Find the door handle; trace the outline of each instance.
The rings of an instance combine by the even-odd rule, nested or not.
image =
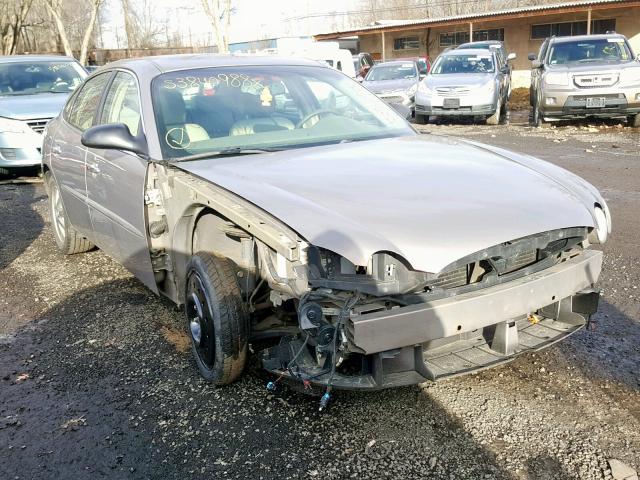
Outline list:
[[[54,144],[51,149],[51,153],[58,155],[59,155],[62,153],[62,149],[60,145],[56,144]]]
[[[100,173],[100,169],[98,165],[97,164],[87,163],[87,167],[86,167],[91,173],[96,174]]]

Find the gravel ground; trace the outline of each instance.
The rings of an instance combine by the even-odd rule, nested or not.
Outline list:
[[[506,366],[452,380],[373,393],[338,393],[328,413],[318,414],[318,400],[286,390],[269,395],[262,372],[252,367],[237,384],[217,390],[201,380],[189,355],[179,312],[168,302],[154,296],[123,269],[98,251],[66,258],[56,252],[43,185],[36,183],[0,184],[0,459],[0,479],[158,478],[332,478],[541,479],[613,479],[607,459],[615,458],[640,470],[640,281],[640,133],[610,124],[531,128],[522,125],[523,114],[512,114],[512,124],[495,127],[451,124],[423,126],[422,130],[463,136],[543,157],[587,178],[602,190],[613,212],[615,236],[607,243],[601,308],[590,331],[584,330],[541,353],[524,355]]]

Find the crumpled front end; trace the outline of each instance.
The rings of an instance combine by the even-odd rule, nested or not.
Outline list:
[[[602,252],[587,249],[589,229],[578,227],[544,233],[500,244],[455,262],[437,275],[415,272],[403,266],[401,260],[386,254],[374,258],[366,268],[352,266],[342,259],[320,252],[314,269],[313,254],[309,255],[311,292],[299,300],[298,317],[302,334],[283,338],[280,343],[263,353],[263,366],[283,379],[346,389],[377,389],[437,380],[494,366],[511,360],[521,353],[546,347],[582,328],[597,309],[599,295],[595,285],[601,270]]]

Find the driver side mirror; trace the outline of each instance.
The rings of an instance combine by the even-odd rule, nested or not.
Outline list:
[[[426,78],[427,74],[425,73],[420,73],[419,75],[419,79],[420,81]]]
[[[533,60],[535,61],[532,61],[532,68],[535,69],[542,69],[543,67],[543,63],[537,60]]]
[[[100,149],[108,149],[128,151],[140,155],[144,157],[148,157],[148,149],[146,139],[142,133],[134,137],[127,126],[122,123],[115,124],[97,125],[86,130],[82,133],[81,142],[85,147]]]

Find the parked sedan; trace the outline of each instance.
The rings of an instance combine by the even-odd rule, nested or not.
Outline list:
[[[48,126],[44,161],[55,241],[62,252],[72,255],[97,246],[128,268],[152,290],[183,306],[194,358],[203,377],[221,386],[241,375],[250,351],[257,351],[264,367],[275,375],[267,389],[276,389],[280,380],[324,387],[321,408],[327,405],[332,388],[377,389],[449,377],[506,362],[523,352],[542,348],[579,330],[597,307],[599,293],[593,288],[601,270],[602,252],[589,246],[606,242],[612,221],[603,197],[587,181],[543,161],[474,142],[417,133],[395,111],[355,81],[317,62],[269,57],[201,56],[158,57],[115,62],[97,72],[71,97],[62,115]],[[200,85],[199,94],[184,93]]]
[[[508,70],[509,74],[504,76],[505,84],[508,92],[507,97],[510,98],[511,94],[511,75],[512,67],[510,62],[516,58],[516,53],[507,53],[506,49],[502,41],[492,40],[488,40],[486,41],[475,41],[462,44],[457,47],[459,49],[487,49],[491,50],[495,48],[497,61],[500,69],[504,70]]]
[[[79,63],[70,58],[57,56],[19,56],[0,57],[0,172],[5,174],[17,169],[38,167],[41,162],[42,133],[50,119],[58,115],[68,96],[86,77],[86,73]]]
[[[404,60],[386,62],[374,65],[369,71],[361,84],[388,103],[399,103],[407,107],[413,112],[415,99],[415,94],[421,78],[417,62]]]
[[[640,127],[640,56],[635,57],[627,39],[621,34],[611,34],[548,38],[542,45],[538,56],[531,54],[528,58],[532,60],[531,97],[532,113],[531,118],[533,126],[538,126],[545,120],[553,121],[565,118],[594,117],[627,117],[630,126]]]
[[[477,49],[462,49],[446,51],[438,57],[428,76],[420,84],[416,95],[415,116],[417,123],[426,123],[430,116],[483,117],[488,124],[497,125],[506,114],[508,98],[508,86],[504,79],[509,73],[508,67],[501,67],[495,50]]]

